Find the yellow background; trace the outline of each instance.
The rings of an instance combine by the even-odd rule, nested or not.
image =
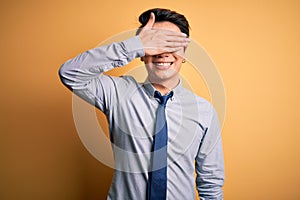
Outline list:
[[[63,62],[83,51],[93,47],[111,36],[138,26],[137,18],[142,11],[154,7],[166,7],[182,13],[189,19],[192,28],[191,37],[202,45],[214,60],[223,79],[227,97],[225,123],[223,129],[223,139],[225,156],[226,180],[224,190],[226,200],[266,199],[295,200],[300,199],[300,130],[299,125],[300,103],[300,58],[300,1],[225,1],[179,0],[112,0],[108,1],[92,0],[53,0],[49,1],[39,0],[1,1],[0,13],[1,31],[1,58],[0,89],[1,93],[0,116],[0,199],[6,200],[21,199],[77,200],[105,199],[111,180],[112,170],[94,159],[83,146],[76,132],[72,115],[72,94],[60,83],[57,73],[58,69]],[[206,89],[204,89],[197,92],[208,98]]]

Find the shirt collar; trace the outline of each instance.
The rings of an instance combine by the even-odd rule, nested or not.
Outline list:
[[[151,97],[154,97],[154,93],[156,90],[149,80],[150,79],[146,79],[146,80],[143,84],[143,86],[148,94],[150,98]],[[178,85],[172,90],[174,94],[173,93],[173,98],[181,94],[184,89],[182,85],[181,81],[179,81]]]

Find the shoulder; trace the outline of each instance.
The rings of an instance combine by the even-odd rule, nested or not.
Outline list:
[[[195,106],[197,105],[198,108],[202,110],[212,110],[213,108],[211,102],[204,98],[200,96],[188,89],[184,87],[183,86],[180,92],[180,96],[183,101],[190,103]]]
[[[124,75],[120,76],[104,75],[107,79],[111,79],[110,80],[113,84],[116,89],[122,90],[125,91],[123,90],[133,89],[131,88],[139,87],[140,83],[139,84],[133,76]]]
[[[211,102],[204,98],[189,90],[190,89],[183,88],[180,94],[181,98],[181,102],[187,106],[188,107],[190,107],[190,109],[192,112],[196,112],[198,117],[197,117],[199,124],[200,122],[203,126],[208,127],[210,124],[212,119],[216,114],[215,108],[214,107]]]

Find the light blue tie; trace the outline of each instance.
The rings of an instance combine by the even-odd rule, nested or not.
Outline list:
[[[166,200],[167,184],[167,143],[168,139],[167,126],[165,114],[165,110],[166,104],[169,98],[173,96],[173,90],[167,96],[162,96],[160,92],[155,91],[154,96],[159,102],[159,106],[156,115],[156,119],[155,134],[153,138],[153,145],[152,149],[153,153],[152,163],[152,167],[149,173],[148,186],[148,200]]]

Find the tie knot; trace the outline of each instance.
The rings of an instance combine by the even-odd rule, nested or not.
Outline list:
[[[166,104],[169,98],[171,98],[173,95],[173,91],[172,91],[168,94],[164,96],[163,97],[159,91],[155,91],[154,96],[155,98],[159,99],[159,103],[164,106],[166,106]]]

